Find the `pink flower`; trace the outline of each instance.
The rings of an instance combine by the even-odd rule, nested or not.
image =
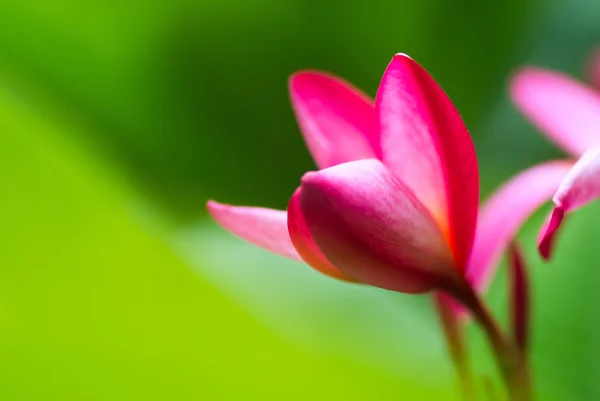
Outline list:
[[[575,157],[579,158],[562,182],[553,197],[554,209],[540,232],[539,249],[544,258],[549,259],[551,255],[553,244],[564,217],[569,212],[579,208],[600,197],[600,94],[595,88],[589,87],[557,72],[535,68],[524,68],[513,77],[511,88],[512,98],[518,109],[524,114],[552,140],[560,147]],[[589,73],[591,81],[600,86],[600,53],[595,53],[589,63]]]
[[[320,170],[307,173],[290,200],[287,212],[253,207],[238,207],[209,202],[208,207],[211,214],[224,228],[254,244],[289,258],[302,260],[320,272],[339,279],[358,282],[405,293],[420,293],[441,289],[455,295],[469,282],[478,289],[484,289],[493,274],[494,266],[524,220],[542,203],[550,198],[571,165],[564,162],[552,162],[540,165],[522,173],[507,184],[487,202],[479,216],[479,180],[476,156],[471,138],[460,116],[445,93],[422,67],[406,55],[397,54],[384,73],[375,103],[340,79],[318,72],[300,72],[290,79],[291,101],[307,144]]]

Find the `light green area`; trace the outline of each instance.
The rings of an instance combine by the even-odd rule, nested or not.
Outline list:
[[[364,364],[343,352],[332,353],[300,348],[253,316],[243,303],[236,303],[188,267],[135,212],[137,205],[131,191],[120,177],[104,167],[83,143],[67,140],[62,132],[74,133],[71,126],[53,125],[38,112],[31,111],[2,93],[0,97],[0,166],[3,172],[0,218],[4,227],[0,240],[0,378],[0,398],[8,400],[154,400],[241,399],[282,400],[327,399],[364,400],[377,393],[379,399],[396,400],[398,394],[415,399],[432,399],[449,390],[437,381],[422,380],[418,384],[377,364]]]

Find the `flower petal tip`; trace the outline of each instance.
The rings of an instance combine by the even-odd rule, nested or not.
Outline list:
[[[393,58],[396,59],[402,59],[406,60],[407,59],[413,61],[414,61],[408,54],[404,53],[396,53]]]
[[[516,70],[510,78],[508,84],[509,92],[515,101],[519,102],[519,99],[526,95],[532,85],[535,85],[537,80],[543,78],[548,72],[540,68],[532,66],[525,66]]]
[[[467,129],[458,112],[447,95],[430,74],[414,60],[403,54],[396,54],[386,69],[376,96],[376,107],[378,114],[383,162],[416,196],[429,211],[442,230],[447,241],[452,249],[457,266],[464,271],[473,242],[479,201],[478,170],[474,146]]]
[[[224,208],[225,208],[225,205],[213,200],[208,200],[206,203],[207,210],[212,217],[215,218],[215,213]]]
[[[330,76],[325,72],[317,70],[300,70],[291,74],[288,80],[289,87],[292,91],[300,85],[310,83],[316,80],[325,79],[330,79]]]
[[[232,234],[245,240],[257,246],[282,256],[295,260],[301,260],[290,240],[287,227],[287,212],[285,211],[256,207],[227,205],[210,200],[207,203],[207,209],[212,218],[223,228]]]
[[[516,72],[513,76],[509,85],[510,96],[517,109],[548,137],[569,153],[578,156],[582,155],[591,148],[600,146],[600,136],[594,133],[593,128],[600,125],[600,98],[596,90],[568,76],[556,71],[533,67],[526,67]]]
[[[302,185],[307,184],[314,182],[319,179],[319,174],[316,172],[312,171],[304,174],[301,179],[301,183]]]
[[[288,82],[291,102],[306,143],[318,167],[323,168],[350,161],[373,157],[377,157],[379,150],[379,138],[373,100],[349,83],[342,79],[326,72],[314,70],[303,70],[291,75]]]
[[[538,242],[538,249],[542,258],[546,261],[550,260],[552,256],[553,247],[561,224],[564,218],[564,209],[558,205],[553,211],[551,215],[542,228]]]

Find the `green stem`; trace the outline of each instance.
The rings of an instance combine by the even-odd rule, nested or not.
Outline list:
[[[465,401],[470,401],[475,400],[475,390],[473,385],[473,381],[469,363],[466,361],[461,361],[455,359],[454,362],[458,377],[459,381],[461,392]]]

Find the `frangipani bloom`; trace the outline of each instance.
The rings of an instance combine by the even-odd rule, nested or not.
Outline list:
[[[553,198],[555,208],[542,229],[540,235],[539,248],[543,257],[548,259],[551,255],[554,239],[566,213],[575,210],[600,197],[600,92],[560,73],[536,68],[525,68],[514,76],[511,87],[512,98],[517,107],[552,140],[563,149],[578,159],[559,187]],[[597,53],[590,64],[590,75],[593,81],[600,84],[600,57]]]
[[[320,72],[301,72],[291,78],[290,87],[292,103],[308,147],[320,170],[307,173],[291,198],[287,212],[253,207],[238,207],[209,202],[208,207],[211,214],[224,228],[250,242],[286,257],[304,261],[315,269],[332,277],[406,293],[421,293],[433,290],[445,290],[458,298],[469,280],[476,288],[485,288],[493,272],[493,266],[524,220],[555,191],[570,166],[564,162],[551,162],[533,168],[516,177],[491,198],[481,213],[476,234],[479,204],[479,183],[477,162],[471,138],[457,111],[443,91],[423,68],[408,56],[400,54],[394,57],[385,72],[374,103],[342,80]]]

